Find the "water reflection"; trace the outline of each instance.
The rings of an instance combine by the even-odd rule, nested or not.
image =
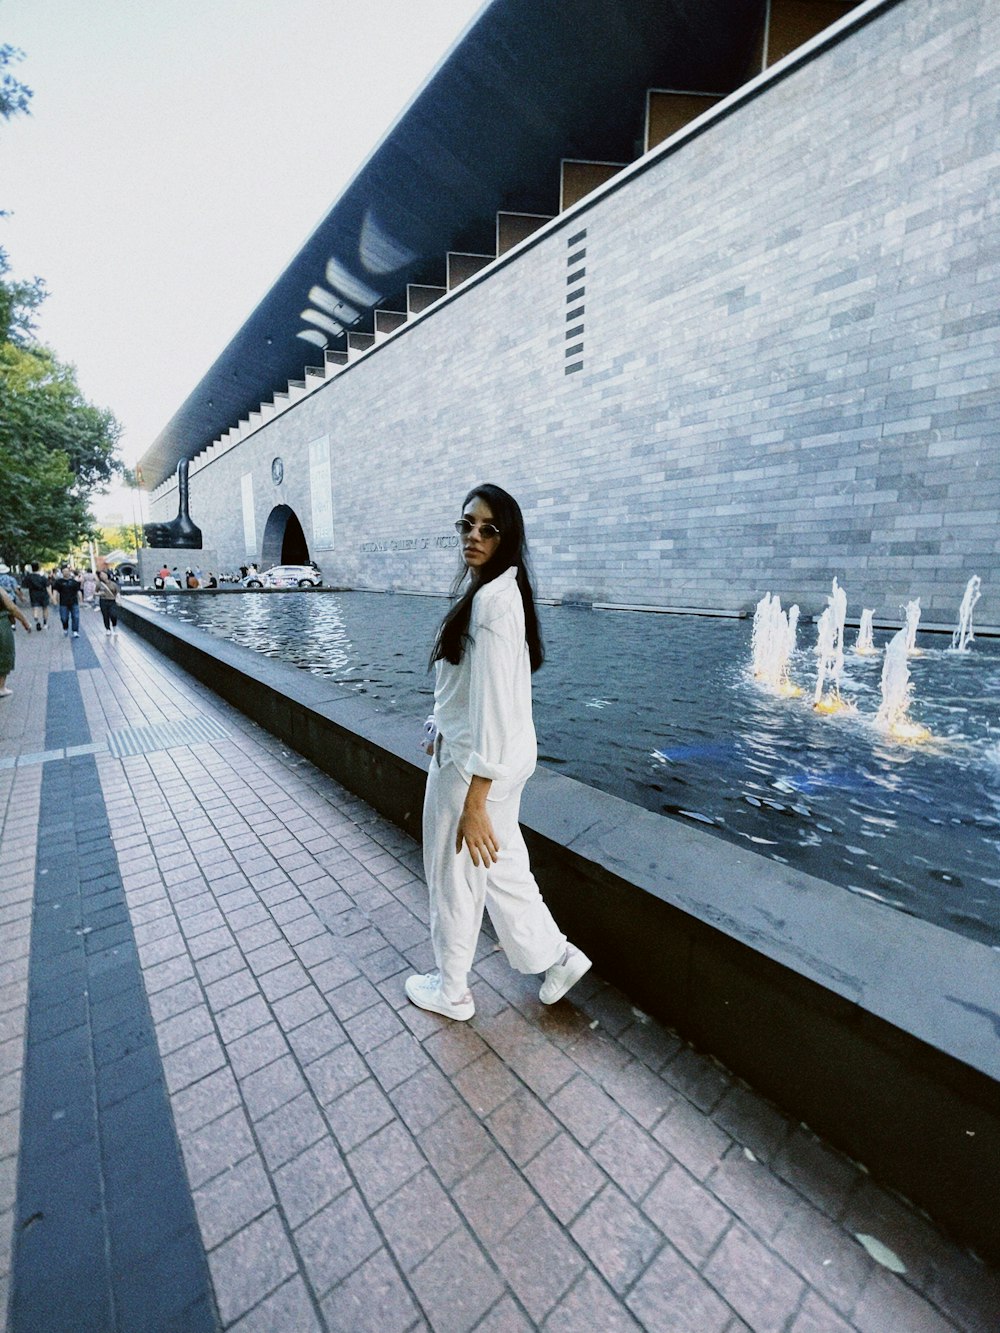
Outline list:
[[[882,657],[848,654],[840,689],[854,709],[826,718],[808,707],[815,670],[812,627],[801,628],[790,676],[807,691],[803,701],[777,698],[750,679],[750,623],[706,618],[594,612],[562,607],[540,609],[549,660],[535,679],[535,707],[541,759],[562,771],[656,812],[682,819],[855,892],[1000,947],[1000,644],[979,638],[968,654],[949,654],[944,636],[920,635],[922,654],[912,659],[913,715],[936,739],[924,748],[901,745],[874,730]],[[415,738],[433,695],[426,655],[445,604],[441,599],[373,594],[282,594],[144,599],[157,610],[346,685],[368,696],[375,707],[413,716]],[[875,633],[880,650],[891,635]]]

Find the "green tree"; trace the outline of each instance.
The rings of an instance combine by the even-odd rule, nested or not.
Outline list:
[[[11,450],[0,442],[0,468],[5,480],[0,496],[0,554],[7,563],[19,565],[34,559],[49,561],[59,558],[87,528],[89,521],[86,503],[72,492],[73,477],[65,455],[36,444]]]
[[[33,340],[35,312],[46,294],[42,280],[18,281],[11,279],[7,252],[0,247],[0,516],[0,558],[11,564],[58,557],[94,528],[87,501],[90,491],[105,486],[121,467],[115,452],[121,429],[112,414],[87,402],[79,389],[74,368]],[[32,91],[12,75],[9,67],[24,55],[11,45],[0,45],[0,121],[28,112]]]
[[[94,526],[88,511],[88,493],[111,480],[119,466],[114,452],[121,429],[111,413],[87,403],[79,390],[73,368],[59,361],[47,347],[21,345],[9,340],[0,347],[0,474],[6,479],[0,491],[0,553],[8,563],[21,563],[65,550]]]
[[[118,549],[134,557],[136,550],[143,545],[143,531],[140,525],[128,523],[120,525],[103,525],[99,527],[96,539],[102,555]]]
[[[121,469],[113,453],[121,428],[109,410],[96,407],[86,401],[77,385],[74,367],[58,360],[51,350],[39,344],[24,346],[8,341],[0,350],[0,442],[34,440],[66,454],[78,490],[89,491],[107,484]]]
[[[0,343],[13,342],[23,346],[31,341],[34,330],[34,314],[46,295],[44,281],[37,277],[31,280],[9,280],[10,264],[6,251],[0,246]]]

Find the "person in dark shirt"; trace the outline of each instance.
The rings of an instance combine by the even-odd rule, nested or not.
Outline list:
[[[40,632],[43,628],[47,629],[48,624],[49,590],[49,582],[48,577],[40,572],[39,561],[32,562],[31,570],[24,575],[22,586],[28,593],[36,630]]]
[[[53,588],[59,598],[59,612],[65,635],[69,634],[71,624],[73,637],[79,637],[79,607],[80,583],[69,566],[64,566],[61,571],[61,576],[54,581]]]

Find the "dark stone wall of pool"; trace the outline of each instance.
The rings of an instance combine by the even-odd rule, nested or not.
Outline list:
[[[948,1232],[994,1263],[1000,1259],[1000,951],[947,932],[540,767],[524,794],[522,820],[540,884],[561,925],[593,958],[600,974],[623,990],[637,1006],[672,1027],[934,1217]],[[422,720],[375,713],[370,701],[345,688],[125,602],[125,623],[200,681],[418,839],[425,766],[417,744]]]

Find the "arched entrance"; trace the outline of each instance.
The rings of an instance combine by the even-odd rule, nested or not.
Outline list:
[[[279,505],[272,510],[268,517],[263,535],[261,559],[265,569],[278,564],[307,564],[310,560],[307,542],[300,521],[288,505]]]

